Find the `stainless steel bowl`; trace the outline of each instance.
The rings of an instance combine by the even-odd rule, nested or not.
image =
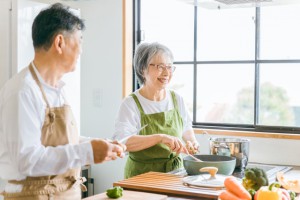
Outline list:
[[[215,155],[220,155],[231,156],[236,158],[236,164],[235,168],[239,170],[244,170],[246,167],[248,163],[249,153],[249,145],[250,141],[249,139],[231,138],[210,138],[210,154]]]

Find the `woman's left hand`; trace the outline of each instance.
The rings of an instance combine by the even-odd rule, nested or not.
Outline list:
[[[191,154],[196,154],[198,151],[199,147],[199,143],[196,141],[187,141],[186,144],[186,148],[189,152]]]

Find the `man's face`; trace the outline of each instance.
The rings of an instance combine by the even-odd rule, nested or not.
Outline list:
[[[62,59],[63,67],[65,71],[65,73],[70,72],[75,70],[79,57],[82,51],[82,31],[80,30],[75,30],[74,32],[65,36],[64,37],[65,41],[65,45],[63,49]]]

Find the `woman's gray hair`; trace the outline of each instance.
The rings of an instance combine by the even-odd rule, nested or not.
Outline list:
[[[172,63],[173,63],[174,59],[173,54],[169,48],[159,43],[155,42],[153,43],[142,43],[137,46],[135,53],[133,62],[134,66],[135,72],[137,76],[139,84],[142,85],[145,83],[144,72],[146,70],[147,70],[151,60],[154,56],[159,55],[164,55],[169,57]]]

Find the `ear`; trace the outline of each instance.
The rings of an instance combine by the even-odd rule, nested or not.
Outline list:
[[[62,54],[63,50],[63,48],[65,45],[65,40],[63,35],[61,34],[59,34],[55,36],[53,44],[55,48],[56,51],[60,54]]]

